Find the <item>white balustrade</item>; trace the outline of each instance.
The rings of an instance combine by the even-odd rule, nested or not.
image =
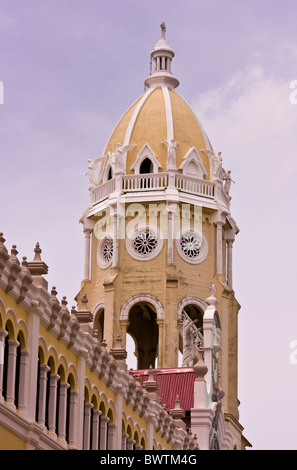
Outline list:
[[[152,173],[154,174],[126,175],[122,175],[122,191],[125,193],[133,192],[150,191],[165,190],[168,185],[168,173]],[[191,177],[179,174],[175,174],[175,187],[180,191],[213,199],[215,196],[215,184],[212,182]],[[92,204],[98,203],[108,197],[115,189],[115,179],[112,179],[91,190],[91,200]]]
[[[176,188],[181,191],[193,194],[200,195],[205,197],[214,198],[214,184],[212,182],[191,177],[177,174],[176,177]]]
[[[115,189],[115,179],[112,179],[108,181],[107,182],[100,185],[96,188],[91,190],[91,201],[93,204],[98,202],[101,201],[109,196]]]
[[[167,173],[155,173],[153,174],[127,175],[123,175],[123,184],[122,188],[124,192],[136,191],[157,190],[163,190],[167,187],[168,175]]]

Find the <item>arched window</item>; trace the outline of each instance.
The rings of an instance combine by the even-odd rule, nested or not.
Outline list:
[[[142,161],[139,172],[140,174],[144,174],[153,173],[153,164],[151,160],[147,157]]]
[[[111,180],[113,177],[112,167],[110,165],[108,172],[107,180]]]

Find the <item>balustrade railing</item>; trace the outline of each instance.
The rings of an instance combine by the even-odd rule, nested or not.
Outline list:
[[[168,173],[153,173],[155,174],[125,175],[121,176],[120,186],[123,193],[164,190],[168,187]],[[215,184],[212,182],[191,177],[179,174],[175,174],[175,186],[179,191],[214,199],[215,195]],[[111,193],[115,191],[116,185],[115,177],[114,178],[106,182],[91,190],[91,200],[92,204],[98,203],[108,197]]]
[[[176,188],[181,191],[194,194],[212,198],[214,197],[214,183],[209,181],[202,180],[195,178],[183,175],[177,174],[176,177]]]
[[[123,183],[122,188],[124,192],[136,191],[153,190],[161,190],[165,189],[168,183],[168,173],[156,173],[154,174],[127,175],[124,175],[122,178]]]

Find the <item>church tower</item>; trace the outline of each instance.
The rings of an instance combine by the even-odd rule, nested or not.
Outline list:
[[[200,122],[184,98],[176,90],[180,82],[172,74],[173,50],[165,37],[166,27],[161,23],[161,37],[152,50],[150,75],[145,81],[146,90],[123,115],[114,129],[101,156],[94,161],[89,160],[88,167],[90,202],[81,219],[85,236],[85,258],[84,279],[77,297],[81,315],[80,321],[84,329],[106,343],[108,351],[114,348],[119,334],[125,349],[127,334],[133,338],[139,369],[191,366],[197,361],[199,345],[203,344],[203,317],[211,284],[218,302],[218,326],[222,331],[220,345],[222,349],[219,363],[221,386],[225,393],[223,400],[226,422],[239,429],[237,386],[237,315],[240,307],[235,297],[232,285],[232,245],[239,230],[230,212],[230,198],[231,173],[224,169],[221,153],[215,152]],[[184,327],[188,321],[192,322],[196,340],[193,357],[188,357],[185,350]]]

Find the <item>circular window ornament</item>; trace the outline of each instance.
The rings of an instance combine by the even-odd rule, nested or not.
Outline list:
[[[113,240],[111,236],[107,236],[105,237],[99,241],[97,255],[97,260],[99,267],[103,268],[104,269],[110,266],[112,262],[114,245],[113,247]]]
[[[129,254],[135,259],[143,261],[149,260],[154,258],[159,254],[163,247],[163,240],[160,235],[160,231],[155,227],[146,225],[141,225],[143,226],[138,226],[137,230],[132,230],[128,235],[126,239],[126,248]]]
[[[189,229],[185,229],[180,233],[180,237],[176,239],[176,247],[178,252],[182,259],[192,264],[198,264],[205,260],[207,256],[208,252],[208,244],[206,238],[202,234],[195,230]]]

